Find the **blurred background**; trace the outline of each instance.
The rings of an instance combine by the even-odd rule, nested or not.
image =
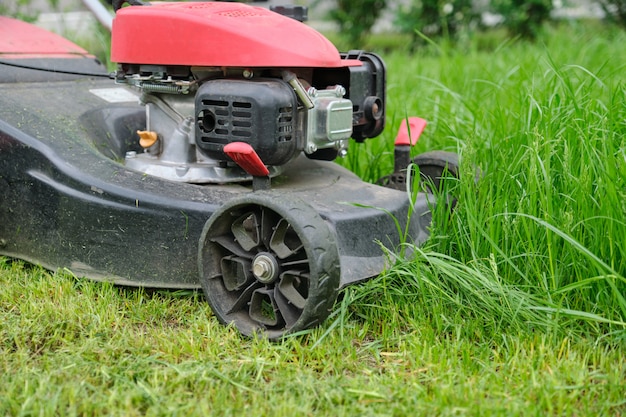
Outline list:
[[[353,47],[358,47],[370,33],[407,33],[413,35],[417,33],[430,37],[443,36],[457,36],[462,33],[501,26],[505,27],[515,36],[534,38],[544,22],[566,19],[602,19],[626,26],[626,0],[331,0],[269,0],[249,2],[264,8],[276,5],[294,4],[308,7],[308,24],[323,32],[336,32]],[[107,3],[101,0],[18,0],[12,2],[4,1],[0,2],[0,14],[18,17],[50,30],[67,35],[67,31],[89,33],[98,22],[90,4],[98,3],[103,6]]]

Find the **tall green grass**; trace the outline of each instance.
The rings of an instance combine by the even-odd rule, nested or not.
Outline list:
[[[613,332],[620,338],[626,335],[626,89],[626,61],[623,51],[624,33],[598,27],[592,29],[574,24],[553,29],[539,45],[507,40],[491,50],[480,49],[479,41],[462,49],[439,44],[411,57],[393,53],[386,57],[389,71],[388,129],[383,142],[354,146],[345,164],[371,182],[392,169],[392,135],[403,117],[416,114],[431,121],[415,152],[437,149],[457,151],[461,156],[463,177],[451,187],[459,202],[451,217],[440,211],[434,218],[431,238],[426,250],[418,250],[415,259],[400,263],[388,273],[402,281],[398,297],[410,293],[406,281],[433,307],[448,302],[492,322],[519,328],[581,333],[598,337]]]

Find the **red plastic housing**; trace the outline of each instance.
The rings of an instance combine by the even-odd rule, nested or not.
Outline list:
[[[82,58],[89,55],[85,50],[58,35],[24,22],[0,16],[0,57],[4,59],[37,58]]]
[[[116,63],[197,66],[242,67],[340,67],[360,65],[359,61],[342,60],[335,46],[318,32],[302,23],[262,8],[239,3],[221,2],[205,2],[171,3],[165,2],[142,6],[133,6],[119,9],[113,22],[111,60]]]

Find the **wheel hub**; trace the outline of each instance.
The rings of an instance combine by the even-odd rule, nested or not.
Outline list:
[[[274,256],[268,253],[262,252],[257,255],[254,259],[252,265],[252,271],[255,277],[262,283],[267,284],[274,282],[278,278],[279,272],[279,266],[277,261]]]

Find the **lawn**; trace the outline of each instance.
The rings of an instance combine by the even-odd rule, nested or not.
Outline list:
[[[384,53],[388,72],[388,127],[382,137],[353,147],[343,163],[371,182],[392,171],[392,144],[398,124],[406,116],[419,115],[430,122],[414,152],[441,149],[460,153],[462,177],[444,190],[458,200],[452,215],[441,206],[434,212],[431,239],[406,259],[394,256],[401,248],[389,248],[390,268],[376,279],[345,289],[331,317],[320,327],[280,342],[244,338],[218,323],[200,293],[130,289],[88,281],[64,271],[50,272],[20,261],[0,257],[0,415],[272,415],[394,416],[415,415],[626,415],[626,157],[626,33],[610,27],[572,23],[549,29],[535,45],[488,34],[458,44],[434,43],[412,54],[398,50]]]

